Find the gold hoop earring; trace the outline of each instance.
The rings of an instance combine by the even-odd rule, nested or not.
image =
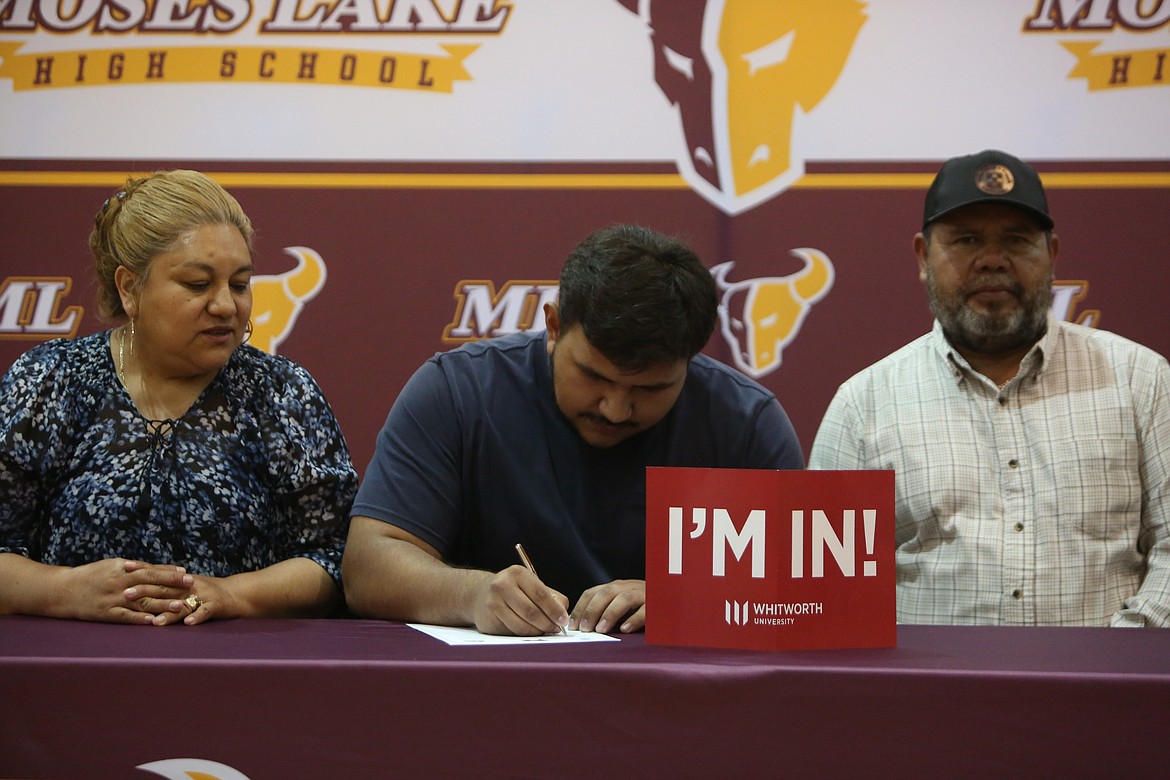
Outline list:
[[[241,344],[247,344],[250,340],[253,333],[253,325],[250,319],[245,326],[244,333],[244,337],[242,340]]]

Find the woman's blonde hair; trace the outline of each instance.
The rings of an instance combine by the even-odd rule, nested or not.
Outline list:
[[[248,248],[252,250],[253,229],[249,219],[235,198],[205,174],[189,170],[159,171],[146,177],[129,179],[123,188],[106,200],[97,215],[89,240],[97,274],[99,315],[106,320],[126,315],[115,280],[116,269],[121,265],[134,274],[138,287],[146,280],[153,259],[171,248],[181,236],[196,227],[223,224],[234,225],[240,232]]]

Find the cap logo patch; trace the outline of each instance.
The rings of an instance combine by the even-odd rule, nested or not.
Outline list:
[[[981,168],[976,175],[976,186],[983,192],[989,195],[1002,195],[1012,191],[1014,187],[1014,178],[1010,170],[1002,164],[993,164]]]

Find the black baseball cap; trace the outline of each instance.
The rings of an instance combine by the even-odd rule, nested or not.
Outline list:
[[[1052,230],[1054,223],[1048,212],[1048,206],[1043,186],[1035,169],[1014,156],[998,150],[985,150],[975,154],[957,157],[947,160],[937,174],[926,195],[923,228],[939,218],[962,207],[978,203],[1002,203],[1023,209],[1032,214],[1045,229]]]

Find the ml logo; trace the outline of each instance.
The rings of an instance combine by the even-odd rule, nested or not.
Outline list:
[[[0,339],[18,339],[41,340],[60,337],[74,337],[82,319],[83,307],[74,305],[64,305],[72,286],[72,277],[9,276],[0,283]]]
[[[725,601],[725,621],[730,625],[738,625],[742,626],[747,624],[749,619],[749,603],[746,601],[741,603],[732,601]]]

